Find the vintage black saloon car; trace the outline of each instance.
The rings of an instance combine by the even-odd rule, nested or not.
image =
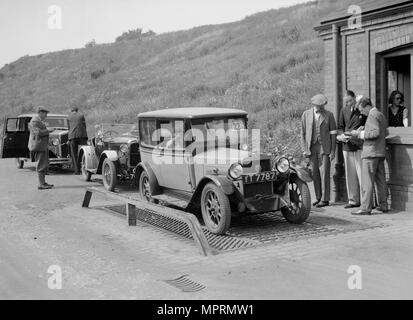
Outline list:
[[[113,191],[119,181],[128,180],[134,181],[134,170],[140,161],[138,134],[137,130],[134,125],[120,124],[103,124],[95,126],[95,136],[89,142],[87,146],[82,146],[79,151],[79,158],[83,177],[86,181],[90,181],[92,174],[102,174],[103,184],[108,191]]]
[[[2,150],[1,151],[1,158],[16,158],[16,163],[18,168],[23,168],[25,162],[30,161],[35,161],[28,149],[29,131],[28,125],[31,119],[36,114],[24,114],[16,117],[7,117],[4,124]],[[50,112],[44,122],[48,128],[52,128],[55,130],[49,134],[49,151],[50,165],[60,167],[70,168],[72,164],[68,142],[68,116],[63,114],[50,114]]]
[[[286,220],[292,223],[303,223],[309,215],[311,203],[310,194],[306,181],[310,181],[307,172],[291,163],[286,157],[278,157],[273,164],[270,156],[253,152],[251,140],[249,148],[247,129],[247,112],[241,110],[218,108],[179,108],[147,112],[138,115],[141,159],[135,173],[141,198],[150,202],[160,202],[181,207],[192,213],[201,212],[205,224],[209,231],[218,234],[224,234],[230,227],[232,214],[245,214],[281,211]]]

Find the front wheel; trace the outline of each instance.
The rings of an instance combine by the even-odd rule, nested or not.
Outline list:
[[[301,224],[306,221],[310,213],[311,207],[311,197],[309,189],[306,183],[295,176],[290,178],[289,185],[289,191],[291,206],[282,208],[281,211],[285,219],[289,222],[296,224]]]
[[[102,168],[102,178],[104,186],[108,191],[114,191],[117,181],[117,175],[115,163],[107,158],[106,158],[103,163]]]
[[[215,234],[225,234],[228,230],[230,226],[231,220],[231,210],[230,203],[228,198],[220,188],[213,183],[208,183],[204,188],[201,195],[201,207],[203,219],[208,230]]]
[[[91,181],[91,179],[92,173],[87,170],[86,163],[86,156],[83,152],[81,160],[81,172],[83,177],[85,181]]]

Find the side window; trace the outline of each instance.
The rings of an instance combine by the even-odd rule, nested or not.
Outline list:
[[[139,128],[140,134],[140,140],[142,144],[152,146],[156,146],[158,142],[157,143],[157,139],[153,139],[153,134],[156,130],[156,124],[155,120],[141,120],[139,126],[141,127]]]
[[[172,140],[174,130],[173,129],[173,121],[163,121],[163,120],[159,122],[160,134],[160,140],[162,145],[164,145],[168,143],[168,142]]]
[[[6,133],[19,132],[23,132],[26,130],[25,127],[25,122],[23,118],[22,119],[18,118],[9,118],[8,120],[7,118]]]

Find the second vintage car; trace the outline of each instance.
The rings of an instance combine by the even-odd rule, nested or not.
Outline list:
[[[23,168],[25,162],[34,161],[34,159],[28,148],[28,142],[30,133],[29,130],[28,125],[31,119],[35,114],[23,114],[16,117],[6,117],[4,125],[2,149],[1,152],[1,158],[15,158],[17,167],[19,168]],[[49,136],[49,162],[51,166],[66,168],[70,168],[72,165],[68,141],[68,116],[63,114],[52,114],[50,112],[44,122],[48,128],[52,128],[54,129]]]
[[[205,225],[210,232],[217,234],[225,234],[231,225],[232,214],[253,214],[280,211],[288,222],[301,224],[310,216],[311,200],[307,182],[311,180],[304,169],[295,165],[287,157],[278,157],[273,164],[270,156],[254,153],[248,142],[248,134],[244,134],[247,127],[247,112],[235,109],[215,108],[177,108],[142,113],[138,115],[141,159],[135,173],[141,198],[150,202],[161,202],[180,207],[192,213],[201,212]]]
[[[104,186],[107,190],[112,191],[114,190],[119,181],[126,180],[134,181],[134,170],[140,161],[138,134],[137,130],[134,125],[122,124],[102,124],[95,126],[95,136],[89,141],[89,145],[83,146],[79,149],[79,158],[82,175],[86,181],[90,181],[92,174],[101,174]]]

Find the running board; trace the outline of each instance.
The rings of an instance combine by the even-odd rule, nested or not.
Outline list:
[[[175,197],[164,194],[159,194],[161,195],[153,195],[152,198],[166,203],[177,207],[184,208],[184,209],[188,207],[189,201],[182,200]]]

